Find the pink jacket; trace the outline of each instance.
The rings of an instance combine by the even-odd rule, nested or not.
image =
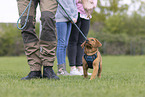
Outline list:
[[[80,14],[86,15],[85,11],[82,4],[83,3],[79,3],[78,0],[76,0],[76,2],[77,8],[79,13],[80,11]],[[93,0],[96,7],[97,3],[97,0]]]

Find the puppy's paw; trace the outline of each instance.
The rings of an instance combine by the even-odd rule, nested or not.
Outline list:
[[[90,80],[96,79],[94,78],[90,78]]]

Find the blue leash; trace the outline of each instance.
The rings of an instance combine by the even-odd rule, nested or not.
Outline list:
[[[86,40],[88,39],[86,37],[80,29],[74,22],[71,18],[63,7],[58,0],[56,0],[61,7],[70,19],[79,31]]]
[[[28,19],[31,6],[32,0],[30,0],[29,4],[27,6],[23,12],[20,16],[17,22],[17,27],[19,30],[23,30],[26,26]],[[25,21],[25,25],[24,23],[23,27],[19,28],[19,26],[18,25],[21,18],[26,11],[28,8],[27,16]]]

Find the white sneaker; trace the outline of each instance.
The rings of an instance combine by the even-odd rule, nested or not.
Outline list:
[[[83,76],[84,74],[83,69],[79,70],[79,71]],[[93,74],[88,72],[88,75],[92,75]]]
[[[79,69],[74,68],[70,71],[70,75],[83,75],[77,70]]]
[[[82,74],[80,75],[84,75],[83,70],[83,69],[79,70],[78,71]]]
[[[88,72],[88,75],[92,75],[93,74]]]
[[[57,75],[65,75],[63,76],[71,75],[69,73],[61,68],[60,68],[57,73]]]

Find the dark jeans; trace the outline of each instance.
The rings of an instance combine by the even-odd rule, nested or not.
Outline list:
[[[85,39],[82,35],[74,25],[72,25],[71,35],[70,35],[68,47],[68,55],[69,65],[72,66],[82,66],[82,62],[83,50],[81,46],[81,45],[85,40]],[[77,23],[77,25],[84,34],[86,37],[88,34],[88,33],[90,25],[90,20],[87,20],[82,18],[78,18],[76,25]]]

